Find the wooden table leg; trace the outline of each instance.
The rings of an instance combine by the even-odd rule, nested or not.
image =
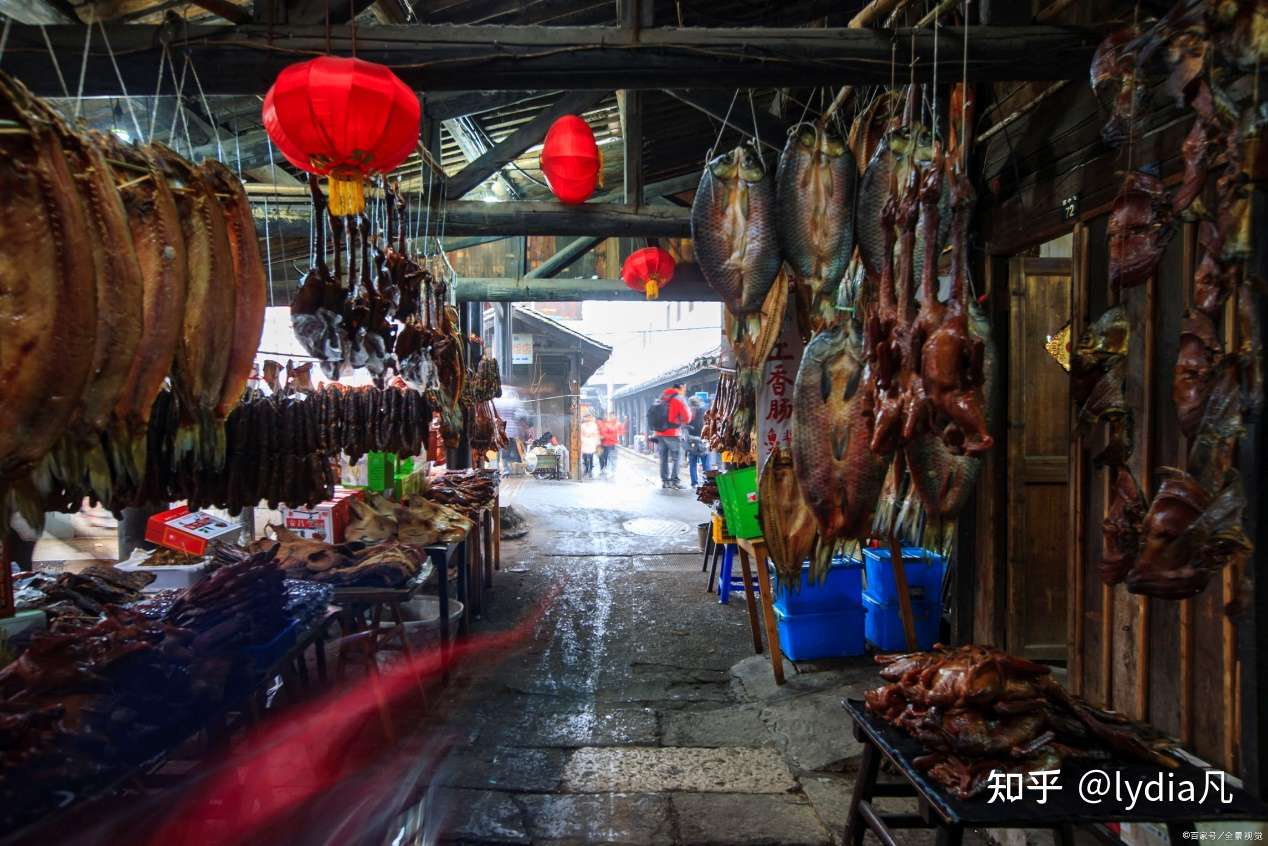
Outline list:
[[[755,650],[755,654],[762,654],[763,650],[762,638],[758,618],[758,599],[755,595],[751,563],[747,555],[741,550],[740,554],[741,560],[742,575]]]
[[[468,569],[467,588],[472,608],[473,619],[480,619],[482,612],[482,595],[480,557],[480,531],[478,521],[468,536],[466,565]]]
[[[500,539],[501,523],[500,502],[495,496],[493,507],[493,562],[495,571],[500,571]]]
[[[760,588],[760,599],[763,610],[767,639],[767,646],[770,654],[775,680],[778,685],[786,683],[782,664],[783,658],[773,605],[773,589],[767,562],[767,551],[764,543],[758,542],[753,544],[755,561]],[[740,554],[744,555],[743,547]]]
[[[861,801],[871,801],[879,771],[880,759],[879,752],[874,744],[869,741],[864,741],[860,768],[856,778],[849,806],[846,826],[842,842],[843,846],[861,846],[866,828],[860,809]]]
[[[457,576],[457,589],[459,601],[463,603],[463,611],[459,621],[458,629],[460,634],[467,634],[469,630],[469,624],[471,612],[470,599],[468,587],[468,547],[470,542],[469,538],[460,543],[454,554],[458,557]]]

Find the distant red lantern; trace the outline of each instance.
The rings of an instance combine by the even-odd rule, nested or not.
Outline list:
[[[393,170],[418,146],[420,109],[419,97],[387,67],[353,58],[324,56],[284,68],[266,95],[263,106],[263,120],[267,133],[288,161],[304,171],[330,177],[330,212],[337,215],[354,214],[364,209],[363,181],[366,176]]]
[[[553,193],[564,204],[581,204],[592,195],[597,185],[601,184],[602,157],[590,127],[582,118],[575,115],[566,115],[554,121],[546,136],[540,158],[540,165]]]
[[[648,247],[632,253],[626,260],[622,269],[622,277],[628,287],[634,290],[643,292],[647,300],[657,300],[661,288],[669,284],[672,279],[676,266],[673,257],[665,250],[658,247]]]

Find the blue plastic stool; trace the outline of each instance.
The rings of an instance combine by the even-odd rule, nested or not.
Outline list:
[[[720,604],[729,604],[729,595],[733,592],[743,593],[744,587],[743,576],[738,573],[733,573],[733,566],[737,549],[736,544],[725,544],[721,571],[718,584],[719,600]],[[761,596],[755,575],[754,579],[753,592],[755,597]]]

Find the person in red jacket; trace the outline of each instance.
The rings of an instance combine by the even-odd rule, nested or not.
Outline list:
[[[601,476],[610,476],[615,477],[616,461],[616,448],[625,431],[625,425],[612,413],[607,418],[599,422],[599,429],[601,450],[599,459]]]
[[[679,465],[682,446],[682,434],[679,428],[691,422],[691,412],[683,397],[683,386],[680,382],[666,389],[658,402],[663,405],[668,426],[655,432],[659,452],[662,487],[668,489],[682,489],[679,478]]]

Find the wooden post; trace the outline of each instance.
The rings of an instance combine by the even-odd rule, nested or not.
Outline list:
[[[768,555],[764,541],[760,539],[748,540],[739,539],[738,544],[742,567],[748,567],[747,556],[751,553],[756,564],[768,646],[774,677],[777,685],[786,683],[782,664],[783,658],[773,607],[773,587],[767,564]]]
[[[903,561],[901,542],[896,534],[890,536],[891,563],[899,597],[901,617],[908,650],[913,652],[919,649],[914,627],[914,620],[908,584]]]

